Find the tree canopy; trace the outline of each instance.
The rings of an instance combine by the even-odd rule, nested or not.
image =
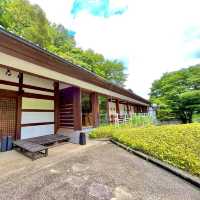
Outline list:
[[[70,61],[75,64],[77,64],[106,79],[121,86],[123,86],[126,79],[126,75],[124,72],[125,68],[122,62],[115,60],[110,60],[106,59],[103,55],[96,53],[92,49],[84,50],[77,47],[74,38],[70,35],[68,30],[64,26],[56,24],[49,22],[44,12],[38,5],[34,5],[30,4],[28,0],[0,0],[0,25],[4,27],[6,30],[11,31],[40,46],[41,47],[46,49]]]
[[[194,66],[174,72],[166,73],[162,76],[160,80],[156,80],[152,85],[150,96],[151,102],[156,104],[160,107],[157,111],[157,115],[158,119],[162,120],[179,119],[184,123],[192,122],[192,115],[195,113],[200,113],[200,65],[196,65],[198,66]]]

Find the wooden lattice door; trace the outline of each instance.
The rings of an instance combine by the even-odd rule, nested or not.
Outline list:
[[[16,113],[17,103],[15,98],[0,98],[0,137],[5,136],[13,136],[11,137],[15,138],[16,130]]]

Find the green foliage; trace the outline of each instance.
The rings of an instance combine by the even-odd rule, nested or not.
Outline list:
[[[99,99],[98,97],[99,103],[99,111],[100,125],[106,124],[108,123],[108,119],[107,104],[108,100],[107,97],[99,95]]]
[[[150,96],[151,94],[151,102],[155,104],[159,105],[159,110],[158,108],[157,115],[158,119],[162,120],[179,119],[184,123],[192,123],[192,115],[196,112],[200,112],[200,66],[194,66],[174,72],[166,73],[162,76],[160,80],[156,80],[152,85],[151,91]]]
[[[149,126],[153,124],[153,118],[151,116],[147,115],[140,114],[136,114],[132,116],[129,121],[128,125],[131,127],[139,127],[143,126],[141,127]]]
[[[113,125],[107,125],[105,126],[101,126],[95,129],[91,132],[89,136],[91,137],[89,138],[107,138],[111,137],[113,133],[116,129],[117,128]]]
[[[193,121],[195,122],[199,122],[200,124],[200,113],[198,114],[194,114],[193,117]]]
[[[146,127],[151,126],[153,125],[153,121],[152,117],[148,115],[136,114],[131,118],[130,118],[128,123],[116,125],[112,124],[107,125],[106,123],[102,124],[101,126],[96,129],[95,129],[90,133],[90,137],[93,138],[102,138],[102,133],[103,135],[103,137],[111,137],[113,131],[114,131],[119,128],[126,129],[140,127]]]
[[[97,128],[91,133],[91,137],[95,138],[106,137],[111,137],[116,140],[134,149],[138,150],[154,157],[186,171],[190,173],[195,175],[200,176],[200,124],[198,123],[191,123],[193,124],[179,125],[151,126],[142,128],[133,128],[121,127],[117,128],[113,126],[103,127]]]
[[[38,45],[70,61],[75,64],[79,65],[104,78],[112,82],[122,86],[126,80],[126,75],[124,72],[124,64],[114,59],[113,61],[105,59],[103,55],[96,53],[92,49],[84,50],[76,47],[74,38],[70,36],[68,30],[61,25],[52,24],[48,21],[44,12],[38,5],[31,5],[28,0],[0,0],[0,24],[6,29],[13,32]]]

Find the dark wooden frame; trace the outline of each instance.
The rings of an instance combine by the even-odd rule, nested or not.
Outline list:
[[[39,122],[37,123],[33,123],[21,124],[21,127],[26,127],[33,126],[46,125],[55,124],[55,122]]]
[[[30,89],[37,90],[41,91],[54,93],[54,90],[49,89],[41,87],[31,85],[25,84],[22,83],[22,88]],[[0,80],[0,84],[14,86],[19,87],[19,83],[8,81],[4,80]],[[22,74],[24,73],[20,73],[18,74]]]
[[[54,133],[56,134],[59,128],[59,120],[60,122],[59,115],[60,115],[59,112],[60,109],[59,108],[60,103],[59,100],[59,82],[54,82],[54,123],[55,121]]]
[[[49,110],[45,109],[47,110],[43,109],[22,109],[22,112],[53,112],[56,110],[52,109],[54,110]]]
[[[99,124],[100,119],[98,118],[100,117],[99,114],[99,103],[98,94],[96,93],[92,93],[91,95],[92,111],[92,123],[93,127],[97,127]]]
[[[81,89],[77,87],[74,87],[73,103],[73,107],[74,121],[74,130],[82,130],[82,114],[81,99]]]
[[[54,122],[45,122],[37,123],[21,124],[22,111],[23,112],[55,112],[55,108],[54,110],[50,110],[26,109],[22,109],[22,97],[32,98],[50,100],[54,100],[54,105],[56,104],[55,87],[54,90],[48,89],[41,87],[33,86],[25,84],[23,84],[23,73],[21,72],[19,72],[19,82],[13,82],[4,80],[0,80],[0,84],[12,86],[14,86],[18,88],[18,91],[14,91],[2,89],[0,89],[0,96],[16,98],[17,105],[16,112],[16,132],[14,140],[15,139],[20,139],[21,137],[21,128],[24,127],[41,125],[54,124],[55,124],[55,120]],[[53,92],[51,93],[55,95],[53,96],[39,94],[27,93],[26,94],[23,90],[23,88],[25,88],[43,91],[48,92]],[[57,87],[57,92],[59,89],[59,87]],[[57,130],[58,128],[59,127],[54,128]]]

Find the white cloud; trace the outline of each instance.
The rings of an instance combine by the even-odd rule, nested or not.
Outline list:
[[[117,15],[107,18],[96,17],[86,12],[81,12],[74,20],[70,14],[70,12],[73,0],[59,0],[55,1],[39,0],[31,0],[31,2],[36,2],[45,10],[49,19],[57,23],[61,23],[67,27],[77,32],[76,37],[77,44],[83,48],[91,48],[109,58],[119,58],[128,59],[128,67],[129,77],[126,85],[140,95],[146,97],[150,90],[149,89],[153,80],[158,79],[164,72],[178,69],[188,65],[195,64],[200,60],[188,58],[187,54],[192,51],[198,48],[200,43],[199,39],[188,41],[186,37],[185,32],[188,28],[199,25],[200,17],[199,8],[200,4],[199,0],[170,0],[166,1],[160,0],[117,0],[111,0],[111,4],[112,8],[128,5],[128,10],[122,15]]]

